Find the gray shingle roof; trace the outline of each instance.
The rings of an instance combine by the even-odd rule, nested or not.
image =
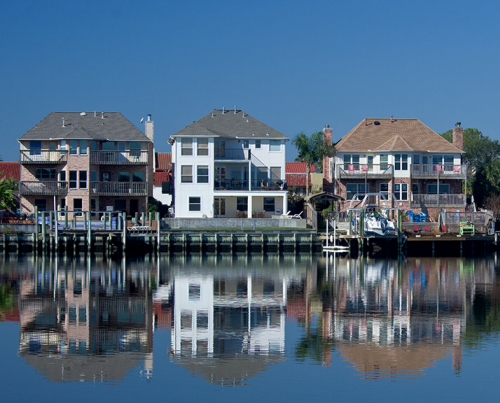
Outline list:
[[[381,119],[367,118],[362,121],[341,139],[335,146],[336,151],[421,151],[462,153],[464,152],[417,119]]]
[[[143,133],[119,112],[97,113],[95,117],[93,112],[88,112],[84,115],[79,112],[52,112],[43,119],[19,138],[19,141],[30,140],[69,139],[89,139],[117,141],[150,141],[144,133]],[[65,122],[63,128],[63,117]]]
[[[288,137],[244,112],[240,110],[226,110],[224,114],[222,110],[213,109],[213,111],[175,133],[170,137],[187,136],[211,136],[231,138],[254,138],[281,139],[288,140]]]

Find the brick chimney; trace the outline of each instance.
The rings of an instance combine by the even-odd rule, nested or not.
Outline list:
[[[323,190],[332,193],[333,191],[333,172],[331,172],[330,160],[330,156],[323,156]],[[323,140],[324,144],[331,145],[333,144],[332,140],[333,136],[333,130],[327,124],[323,130]]]
[[[460,122],[457,122],[454,129],[453,130],[453,144],[458,148],[463,151],[463,129],[464,128],[460,127]]]

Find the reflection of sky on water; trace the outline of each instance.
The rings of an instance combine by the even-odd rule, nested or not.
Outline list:
[[[245,385],[253,378],[287,362],[315,362],[329,368],[338,355],[365,380],[403,380],[418,379],[445,357],[450,357],[455,374],[462,372],[464,347],[477,344],[485,331],[476,324],[486,319],[487,307],[496,301],[496,277],[493,259],[444,258],[440,259],[414,258],[403,260],[350,259],[346,257],[282,256],[195,256],[154,257],[126,262],[99,258],[59,259],[21,257],[21,261],[5,260],[2,269],[1,286],[16,294],[11,307],[5,305],[0,312],[2,320],[20,321],[19,355],[49,381],[122,382],[139,367],[140,378],[155,379],[154,368],[159,352],[153,355],[153,339],[168,334],[169,344],[163,353],[178,369],[183,368],[205,382],[220,385]],[[291,338],[290,331],[296,332],[295,322],[301,331]],[[168,331],[154,336],[155,331],[163,329]]]

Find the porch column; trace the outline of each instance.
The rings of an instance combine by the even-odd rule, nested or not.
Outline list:
[[[247,218],[252,218],[253,206],[253,202],[252,204],[253,198],[252,194],[251,196],[250,194],[248,197],[248,205]]]
[[[288,212],[288,208],[287,201],[288,203],[287,197],[287,193],[284,197],[283,195],[283,209],[282,214],[286,214]]]

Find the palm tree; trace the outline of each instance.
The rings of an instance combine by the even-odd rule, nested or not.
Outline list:
[[[306,171],[307,176],[306,183],[306,195],[309,196],[309,185],[311,166],[316,165],[319,171],[322,171],[322,165],[323,157],[330,156],[335,149],[333,145],[326,144],[323,140],[323,133],[319,132],[313,133],[309,138],[305,133],[301,132],[296,135],[296,136],[292,142],[298,150],[298,155],[295,160],[297,162],[304,162],[307,164]]]

